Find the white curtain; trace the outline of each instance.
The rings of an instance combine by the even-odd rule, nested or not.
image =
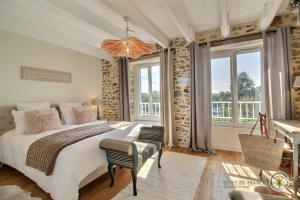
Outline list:
[[[160,101],[161,107],[160,115],[161,121],[161,125],[165,127],[164,143],[170,147],[171,147],[177,144],[177,140],[175,128],[175,124],[174,103],[174,99],[173,76],[173,52],[169,49],[164,49],[166,50],[161,50],[160,55],[160,93],[161,97]]]
[[[291,55],[290,40],[289,42],[290,29],[286,27],[279,28],[274,32],[263,32],[264,54],[264,65],[265,99],[265,107],[267,115],[270,119],[294,119],[294,112],[292,100],[291,95]]]
[[[212,148],[212,119],[211,96],[211,70],[210,47],[209,43],[199,46],[199,44],[192,42],[190,45],[190,58],[191,80],[191,132],[190,136],[191,136],[190,146],[193,151],[205,151],[210,153],[214,152]]]

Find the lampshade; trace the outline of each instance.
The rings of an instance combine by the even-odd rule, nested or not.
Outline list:
[[[91,104],[97,106],[102,104],[103,103],[102,100],[97,97],[96,98],[92,98],[91,100]]]
[[[134,37],[130,37],[119,40],[104,40],[102,43],[101,47],[107,51],[110,54],[116,57],[120,57],[122,56],[132,58],[138,58],[142,56],[142,55],[151,54],[153,53],[155,49],[155,45],[149,44],[144,43],[143,41],[138,38]]]
[[[122,39],[117,40],[115,39],[108,39],[103,41],[101,47],[102,48],[106,50],[106,52],[110,54],[115,57],[121,57],[138,58],[142,56],[142,55],[151,54],[153,53],[155,49],[155,45],[151,44],[147,44],[137,37],[129,36],[129,32],[134,32],[133,30],[129,29],[128,21],[128,17],[124,17],[124,19],[126,23],[126,30],[125,28],[126,37]]]
[[[299,88],[300,86],[300,76],[296,76],[293,86],[295,88]]]

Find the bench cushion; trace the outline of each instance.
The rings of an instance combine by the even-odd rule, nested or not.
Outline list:
[[[151,157],[158,151],[157,148],[157,144],[141,142],[142,141],[135,141],[134,144],[136,145],[138,154],[138,166],[141,166],[147,159]]]
[[[162,149],[162,142],[152,140],[144,139],[137,139],[139,140],[135,140],[138,142],[152,144],[156,145],[157,152],[158,151]]]

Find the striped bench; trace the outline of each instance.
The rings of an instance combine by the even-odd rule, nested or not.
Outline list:
[[[133,142],[131,142],[107,138],[101,141],[99,145],[101,149],[105,150],[107,158],[108,164],[108,171],[110,175],[111,179],[111,188],[114,184],[115,179],[114,170],[114,166],[117,166],[127,168],[131,170],[131,172],[133,183],[133,193],[135,197],[137,194],[136,184],[137,182],[137,171],[147,160],[149,158],[157,152],[158,152],[158,167],[161,168],[160,161],[162,153],[163,142],[164,134],[164,128],[160,126],[153,126],[151,127],[142,127],[140,130],[139,136],[137,140]]]

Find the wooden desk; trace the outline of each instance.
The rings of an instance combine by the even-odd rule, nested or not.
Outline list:
[[[296,181],[299,179],[298,164],[298,158],[300,139],[300,121],[298,120],[272,120],[273,127],[277,132],[278,133],[290,139],[293,144],[294,148],[293,149],[293,172],[294,170],[293,176],[293,180]]]

